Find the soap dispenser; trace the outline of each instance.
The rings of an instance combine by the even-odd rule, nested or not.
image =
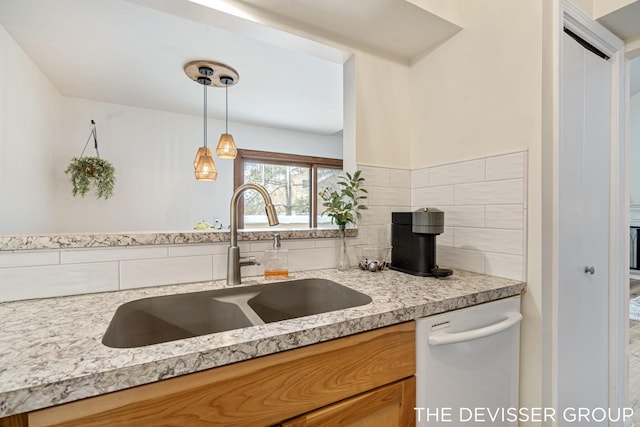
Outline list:
[[[274,233],[273,249],[265,251],[265,255],[263,263],[264,267],[264,279],[284,279],[288,278],[288,249],[281,249],[280,236],[278,233]]]

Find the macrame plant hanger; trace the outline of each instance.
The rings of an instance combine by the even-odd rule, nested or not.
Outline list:
[[[97,158],[100,158],[97,139],[97,135],[96,124],[94,120],[91,120],[91,124],[92,128],[88,138],[82,151],[80,158],[82,158],[92,137],[93,137],[95,151],[96,149]]]

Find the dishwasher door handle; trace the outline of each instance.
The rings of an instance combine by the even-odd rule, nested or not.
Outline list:
[[[435,346],[453,344],[479,339],[502,332],[519,323],[522,318],[522,314],[518,312],[514,312],[507,315],[505,319],[499,322],[480,328],[454,333],[447,333],[435,334],[428,337],[428,345]]]

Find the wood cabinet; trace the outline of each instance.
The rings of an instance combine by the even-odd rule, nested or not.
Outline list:
[[[281,424],[285,426],[317,426],[328,420],[340,420],[341,425],[358,426],[359,419],[369,418],[367,425],[413,425],[415,394],[415,321],[396,325],[245,361],[175,378],[44,409],[27,414],[28,423],[21,426],[62,426],[105,427],[150,425],[175,426],[271,426]]]
[[[415,376],[407,379],[373,390],[300,416],[282,423],[280,427],[311,427],[330,426],[353,427],[403,427],[415,425]]]

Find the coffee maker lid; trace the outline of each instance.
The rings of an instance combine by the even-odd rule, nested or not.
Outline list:
[[[430,208],[426,207],[424,208],[419,208],[412,213],[412,230],[414,233],[431,234],[440,234],[444,232],[444,212],[436,208]]]

